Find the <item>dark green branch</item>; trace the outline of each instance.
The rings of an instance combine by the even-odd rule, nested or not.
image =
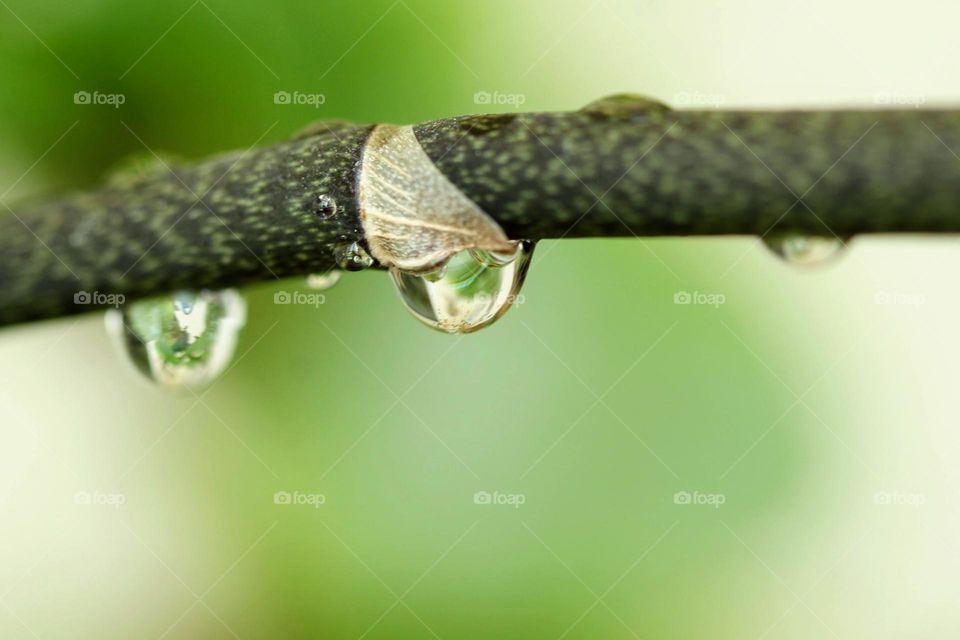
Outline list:
[[[772,230],[846,236],[867,232],[960,232],[960,161],[950,149],[960,150],[960,111],[676,112],[641,98],[604,100],[578,112],[458,117],[421,124],[414,130],[425,151],[448,178],[500,224],[512,239],[533,239],[587,236],[765,234]],[[48,203],[14,208],[15,215],[0,215],[0,325],[90,310],[91,306],[73,304],[77,291],[122,294],[128,299],[183,288],[222,287],[324,271],[337,266],[337,245],[363,240],[356,195],[357,171],[370,126],[337,125],[331,132],[321,126],[292,140],[242,154],[228,154],[194,166],[166,168]]]
[[[146,175],[119,178],[100,190],[14,210],[14,215],[0,215],[0,324],[83,312],[99,305],[74,303],[76,292],[122,295],[128,300],[181,288],[218,288],[309,273],[326,272],[334,265],[336,245],[363,239],[356,206],[355,169],[370,126],[340,127],[323,134],[309,135],[246,153],[230,153],[193,166],[171,168],[161,163]]]

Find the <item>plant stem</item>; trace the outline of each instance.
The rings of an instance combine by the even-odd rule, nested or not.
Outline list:
[[[845,237],[863,233],[960,232],[960,111],[676,111],[630,95],[601,100],[577,112],[454,117],[417,125],[417,139],[442,173],[515,239],[629,236],[801,233]],[[74,303],[77,292],[120,294],[128,300],[184,288],[219,288],[326,271],[337,266],[337,245],[364,241],[356,195],[357,169],[371,126],[340,124],[246,153],[227,154],[192,166],[158,167],[142,175],[115,179],[99,190],[17,208],[0,220],[0,325],[77,313],[103,305]]]

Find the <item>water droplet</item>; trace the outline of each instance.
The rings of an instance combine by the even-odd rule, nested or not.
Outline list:
[[[225,370],[233,355],[239,332],[245,322],[246,308],[244,300],[235,289],[219,291],[183,291],[170,295],[137,301],[106,313],[107,329],[139,371],[162,386],[175,389],[203,387]]]
[[[623,93],[607,96],[592,102],[580,110],[585,113],[596,118],[629,120],[647,116],[653,116],[668,113],[671,109],[661,102],[636,94]]]
[[[317,206],[317,213],[320,217],[325,219],[334,216],[337,212],[338,207],[336,202],[333,198],[326,194],[323,194],[318,197]]]
[[[320,291],[328,289],[334,286],[341,279],[342,272],[338,270],[332,270],[322,274],[312,274],[307,277],[306,284],[311,289]]]
[[[501,317],[517,299],[528,269],[535,243],[525,241],[518,243],[516,252],[510,256],[470,250],[456,253],[440,271],[425,275],[419,275],[391,269],[392,279],[407,309],[420,321],[433,328],[449,333],[468,333],[481,329]]]
[[[360,243],[356,242],[342,243],[335,247],[335,258],[340,268],[352,272],[361,271],[373,265],[373,260]]]
[[[823,264],[831,261],[839,255],[844,247],[844,241],[836,237],[813,236],[798,234],[771,234],[763,238],[764,244],[777,255],[789,263],[802,266],[814,266]]]

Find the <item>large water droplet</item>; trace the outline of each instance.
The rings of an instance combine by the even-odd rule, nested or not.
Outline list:
[[[440,271],[424,275],[419,275],[391,269],[391,276],[406,307],[418,320],[433,328],[449,333],[470,333],[491,324],[500,317],[516,302],[531,260],[534,242],[519,242],[513,256],[479,251],[465,251],[455,254]]]
[[[339,282],[343,272],[334,269],[323,274],[312,274],[307,277],[306,282],[307,286],[311,289],[321,291],[329,289]]]
[[[340,268],[349,271],[361,271],[373,265],[373,258],[370,256],[359,242],[345,242],[336,246],[334,250],[335,259]]]
[[[108,330],[138,370],[153,381],[170,388],[198,388],[209,383],[225,370],[234,353],[239,332],[245,322],[246,308],[244,300],[235,289],[219,291],[182,291],[174,294],[132,302],[121,309],[108,311],[106,321]]]
[[[814,266],[826,263],[835,259],[841,254],[844,247],[844,241],[836,237],[813,236],[798,234],[769,234],[763,238],[764,244],[777,255],[789,263],[804,266]]]

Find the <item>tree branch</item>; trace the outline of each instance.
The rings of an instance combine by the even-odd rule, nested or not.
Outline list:
[[[865,232],[960,232],[960,111],[814,111],[810,112],[676,111],[640,98],[624,96],[604,99],[577,112],[455,117],[415,126],[417,140],[440,171],[516,240],[565,237],[751,234],[791,231],[844,238]],[[325,271],[338,266],[339,247],[364,240],[357,197],[358,170],[371,125],[318,125],[288,141],[243,153],[227,154],[193,166],[159,167],[139,176],[115,179],[99,190],[17,208],[0,217],[0,325],[83,312],[99,305],[74,303],[77,291],[124,295],[127,300],[182,288],[218,288]]]

